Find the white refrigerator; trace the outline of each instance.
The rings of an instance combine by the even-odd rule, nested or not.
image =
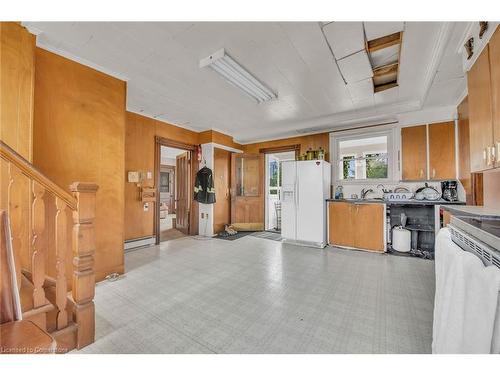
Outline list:
[[[323,248],[327,243],[327,227],[326,199],[330,198],[331,172],[331,164],[322,160],[313,160],[309,161],[282,161],[282,186],[281,209],[281,235],[285,242]]]

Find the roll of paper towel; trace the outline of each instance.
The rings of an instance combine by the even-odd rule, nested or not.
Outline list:
[[[411,249],[411,232],[408,230],[401,227],[395,227],[392,231],[392,248],[399,252],[409,252]]]

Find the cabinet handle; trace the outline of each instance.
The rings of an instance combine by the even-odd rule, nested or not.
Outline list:
[[[422,178],[423,176],[423,169],[420,169],[419,177]]]
[[[432,179],[434,179],[436,175],[436,171],[435,168],[433,168]]]
[[[496,160],[497,159],[496,150],[495,146],[492,146],[491,149],[491,154],[492,162],[494,163]],[[498,142],[497,145],[498,147]]]
[[[484,149],[483,150],[483,161],[487,162],[487,148],[486,148]]]

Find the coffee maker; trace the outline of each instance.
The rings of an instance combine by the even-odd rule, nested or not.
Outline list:
[[[451,202],[458,201],[458,182],[455,180],[448,180],[446,181],[442,181],[441,184],[442,195],[443,199]]]

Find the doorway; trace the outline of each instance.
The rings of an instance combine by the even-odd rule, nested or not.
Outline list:
[[[156,244],[189,235],[197,234],[198,223],[197,218],[197,203],[193,201],[192,184],[194,174],[198,167],[198,163],[193,158],[195,146],[173,141],[160,137],[156,137],[155,175],[157,203],[155,209],[155,226]]]
[[[213,172],[214,178],[214,184],[216,199],[214,206],[214,211],[213,230],[215,234],[224,231],[226,225],[231,223],[231,207],[230,184],[231,162],[231,152],[220,148],[214,148],[214,168]]]
[[[188,220],[186,220],[187,213],[186,188],[188,184],[188,174],[186,168],[189,151],[172,147],[162,145],[160,149],[159,191],[159,220],[160,242],[166,241],[186,236],[188,234],[189,226]]]
[[[282,162],[296,159],[296,150],[292,151],[284,151],[280,152],[266,153],[265,163],[266,167],[265,176],[265,230],[281,233],[281,198]]]

